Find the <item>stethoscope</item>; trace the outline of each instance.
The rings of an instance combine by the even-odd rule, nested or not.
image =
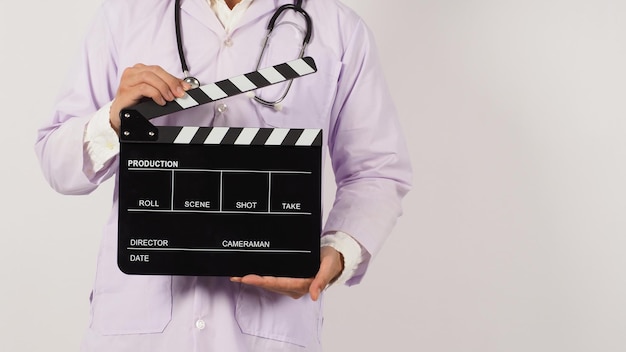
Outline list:
[[[294,4],[285,4],[276,9],[267,26],[267,33],[263,42],[262,49],[257,64],[256,70],[259,70],[264,55],[273,30],[279,18],[288,10],[292,10],[300,14],[306,20],[306,29],[298,58],[303,58],[307,46],[311,38],[312,30],[312,21],[309,15],[302,7],[303,0],[294,0]],[[190,84],[192,88],[197,88],[201,85],[199,80],[193,76],[191,76],[187,65],[183,48],[180,21],[180,0],[175,0],[175,17],[176,37],[179,57],[184,77],[184,81]],[[252,99],[265,106],[280,109],[280,104],[286,97],[291,87],[293,80],[289,80],[285,89],[278,99],[271,101],[266,100],[254,95]]]

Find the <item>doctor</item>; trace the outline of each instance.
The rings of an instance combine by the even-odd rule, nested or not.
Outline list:
[[[82,351],[131,352],[188,351],[321,351],[322,290],[333,282],[354,285],[361,281],[373,256],[378,252],[402,211],[401,200],[410,188],[411,167],[394,104],[387,88],[371,33],[361,19],[351,10],[336,0],[295,0],[312,20],[311,38],[304,52],[315,59],[319,72],[293,81],[292,86],[272,86],[256,92],[256,97],[276,104],[262,104],[252,96],[240,95],[153,120],[158,125],[321,128],[337,182],[336,199],[323,228],[320,270],[314,279],[300,279],[246,276],[240,278],[157,276],[132,276],[123,274],[116,265],[117,235],[117,172],[119,110],[147,97],[161,104],[185,95],[191,85],[182,79],[189,75],[206,84],[298,57],[307,29],[305,17],[297,11],[288,11],[279,18],[265,50],[261,53],[268,23],[276,9],[292,0],[180,0],[179,35],[177,39],[175,12],[178,0],[104,0],[87,34],[82,51],[47,123],[39,130],[35,148],[44,174],[51,186],[62,194],[88,194],[112,176],[116,184],[111,215],[103,231],[91,301],[90,322],[82,344]]]

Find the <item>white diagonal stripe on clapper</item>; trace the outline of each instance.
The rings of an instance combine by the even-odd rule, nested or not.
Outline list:
[[[184,109],[185,109],[199,105],[199,103],[195,100],[188,94],[185,94],[185,96],[181,98],[176,98],[175,101]]]
[[[244,128],[234,143],[236,145],[250,145],[252,141],[258,132],[260,128]]]
[[[307,64],[303,59],[298,59],[300,60],[296,60],[286,63],[297,73],[301,76],[315,72],[312,67]]]
[[[274,129],[265,143],[265,145],[281,145],[282,143],[289,131],[289,129],[279,128],[275,128],[277,129]]]
[[[287,79],[274,68],[272,67],[267,67],[269,68],[262,69],[258,71],[262,76],[272,84],[284,81]]]
[[[199,128],[200,127],[183,127],[176,138],[173,143],[176,144],[189,144],[195,135]]]
[[[214,83],[203,86],[199,88],[213,100],[216,100],[224,98],[228,96],[227,94]]]
[[[248,78],[243,75],[241,75],[236,77],[230,78],[230,80],[240,91],[244,92],[256,89],[257,87],[256,85],[251,82]]]
[[[298,139],[295,144],[297,146],[311,146],[315,139],[319,133],[320,129],[305,129],[301,135]]]
[[[204,144],[217,144],[221,143],[221,142],[228,131],[230,129],[227,127],[213,127],[211,131],[204,142]]]

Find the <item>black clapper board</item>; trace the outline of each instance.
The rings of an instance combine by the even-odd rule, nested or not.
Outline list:
[[[160,106],[152,101],[145,101],[122,111],[119,168],[119,201],[118,266],[124,273],[144,275],[179,275],[240,276],[248,274],[291,277],[313,277],[319,269],[321,220],[321,163],[322,131],[317,129],[240,128],[232,127],[154,126],[150,119],[316,72],[313,58],[307,57],[190,90],[187,96]]]

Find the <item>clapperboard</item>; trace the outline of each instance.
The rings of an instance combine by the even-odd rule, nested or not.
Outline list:
[[[187,96],[161,106],[149,100],[121,111],[121,127],[119,169],[119,203],[118,266],[126,274],[238,276],[249,274],[295,277],[313,277],[319,266],[321,219],[321,157],[322,133],[319,129],[154,126],[150,119],[313,73],[317,71],[313,59],[308,57],[246,74],[190,90]]]

